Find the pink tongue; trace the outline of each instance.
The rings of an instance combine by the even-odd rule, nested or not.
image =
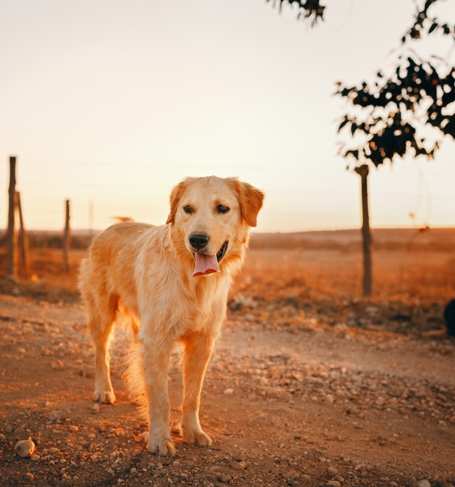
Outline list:
[[[212,273],[220,271],[219,270],[218,262],[216,256],[211,256],[199,254],[195,254],[195,265],[193,273],[193,277],[194,276],[204,275]]]

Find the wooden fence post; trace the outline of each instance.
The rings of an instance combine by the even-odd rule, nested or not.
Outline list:
[[[29,270],[28,263],[28,240],[25,228],[21,200],[21,195],[19,191],[16,191],[15,196],[16,209],[18,213],[19,219],[19,236],[18,240],[19,252],[19,275],[24,278],[28,277]]]
[[[16,277],[16,245],[15,222],[15,215],[16,171],[16,156],[9,156],[9,179],[8,200],[9,200],[8,207],[8,218],[7,241],[7,275],[11,277]]]
[[[71,235],[70,222],[70,200],[66,198],[65,203],[65,223],[63,237],[63,248],[64,270],[65,272],[69,272],[70,268],[69,259],[69,255]]]
[[[362,237],[363,259],[363,294],[366,298],[371,295],[373,291],[372,263],[371,242],[372,241],[371,236],[369,211],[368,188],[368,181],[369,169],[368,165],[363,165],[355,169],[361,178],[361,189],[362,211]]]

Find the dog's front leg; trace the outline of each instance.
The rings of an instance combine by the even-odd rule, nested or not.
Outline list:
[[[171,341],[162,341],[148,340],[143,342],[143,360],[146,395],[148,403],[149,431],[147,446],[152,453],[157,453],[161,455],[175,455],[175,447],[171,439],[169,424],[168,372],[170,356],[173,344]]]
[[[206,446],[210,445],[212,441],[208,435],[203,431],[200,424],[199,415],[200,400],[203,382],[208,363],[212,353],[214,341],[213,335],[208,334],[194,333],[184,339],[184,362],[183,366],[184,382],[184,388],[182,426],[182,430],[184,441],[201,445]]]

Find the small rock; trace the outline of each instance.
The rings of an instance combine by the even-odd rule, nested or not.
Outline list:
[[[227,395],[232,395],[234,391],[234,389],[232,388],[228,388],[224,390],[224,394]]]
[[[221,472],[219,472],[216,476],[217,480],[223,483],[230,483],[231,481],[231,476],[225,473]]]
[[[49,421],[53,423],[59,423],[63,421],[66,415],[66,412],[62,410],[52,410],[48,415]]]
[[[426,479],[423,479],[417,482],[417,487],[431,487],[431,485],[430,481]]]
[[[28,458],[32,456],[35,451],[36,447],[34,443],[30,437],[26,440],[21,440],[16,443],[15,447],[15,451],[17,455],[23,458]]]
[[[56,360],[51,363],[51,368],[55,370],[60,370],[64,369],[65,366],[63,361],[61,360]]]
[[[336,480],[331,480],[324,484],[328,487],[341,487],[342,483]]]

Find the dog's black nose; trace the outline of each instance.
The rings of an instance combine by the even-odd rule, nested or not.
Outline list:
[[[197,234],[195,233],[190,235],[189,240],[190,243],[193,248],[197,251],[201,250],[205,247],[206,247],[209,241],[209,239],[208,235],[204,234]]]

